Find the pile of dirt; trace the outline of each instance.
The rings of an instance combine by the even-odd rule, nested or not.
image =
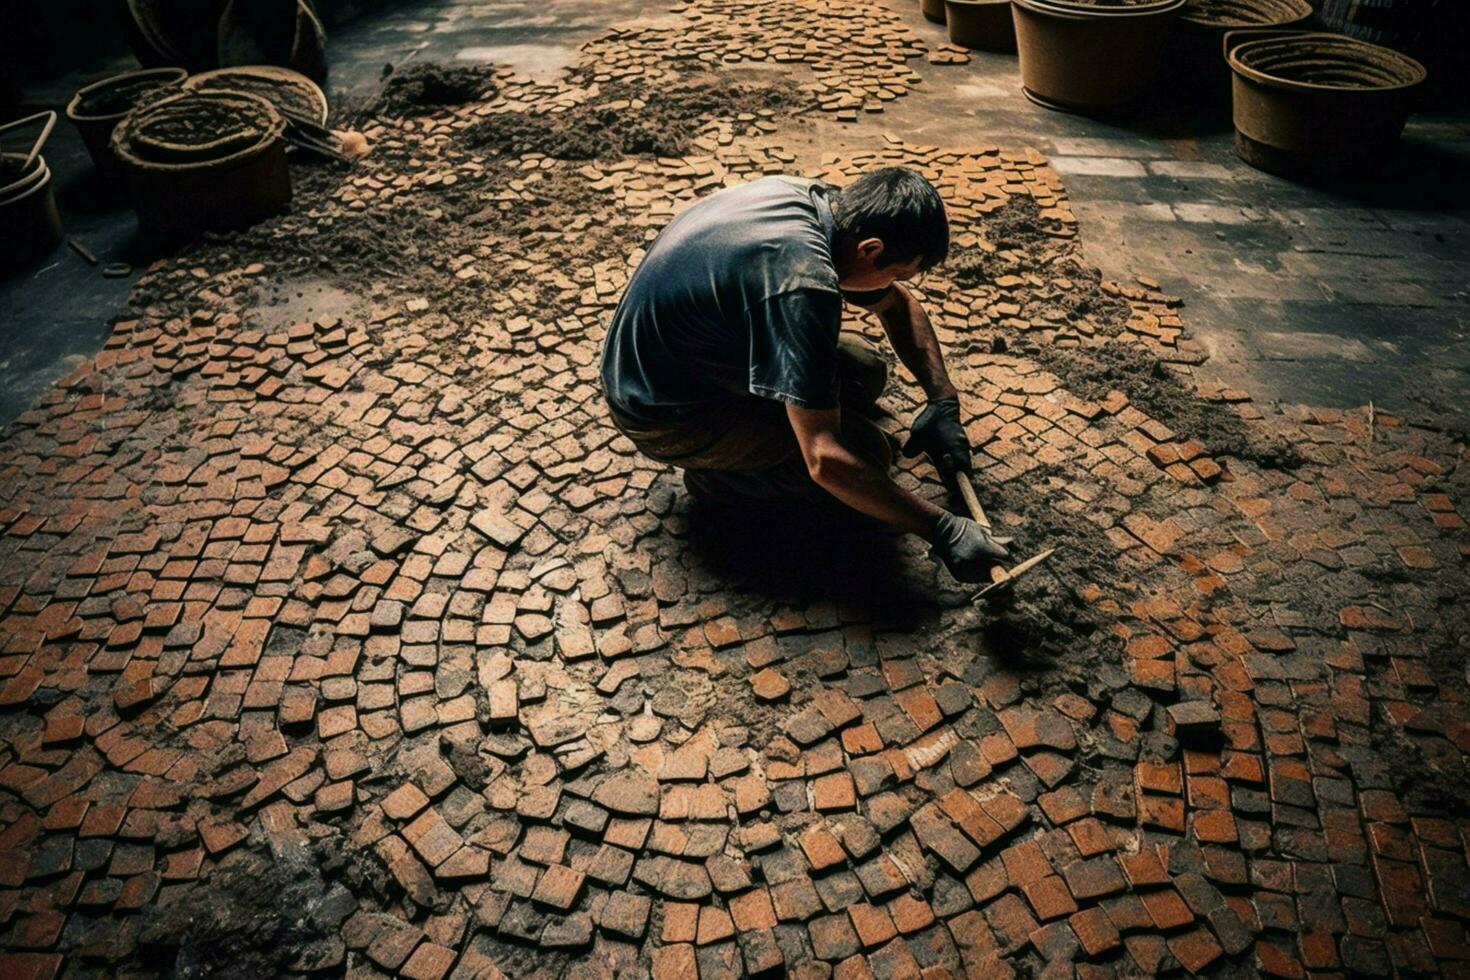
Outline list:
[[[269,255],[277,280],[322,279],[370,300],[397,292],[427,300],[432,309],[464,325],[483,319],[495,292],[496,269],[510,254],[519,254],[534,242],[545,238],[546,262],[550,268],[577,269],[610,257],[624,256],[641,241],[642,229],[627,222],[595,219],[613,213],[617,202],[609,191],[595,190],[573,164],[561,164],[526,176],[511,161],[474,170],[458,166],[467,155],[449,150],[440,161],[453,167],[457,179],[399,193],[390,207],[375,206],[348,213],[333,197],[354,172],[345,165],[330,162],[293,168],[293,211],[240,232],[212,236],[183,250],[178,273],[152,278],[134,292],[135,306],[159,302],[187,278],[187,265],[224,266],[234,257]],[[378,145],[370,161],[376,170],[411,174],[423,169],[409,146]],[[568,312],[551,283],[537,280],[526,312],[546,320]],[[467,266],[477,267],[484,275],[466,278],[458,274]],[[559,234],[569,228],[583,228],[582,234],[571,241]]]
[[[607,217],[616,212],[616,199],[580,172],[579,161],[635,153],[684,153],[700,129],[716,119],[766,118],[801,101],[784,88],[751,83],[723,84],[703,77],[658,89],[626,82],[606,86],[587,106],[554,116],[535,112],[497,114],[440,150],[434,168],[456,176],[395,193],[391,207],[367,207],[347,214],[333,198],[355,171],[339,163],[293,168],[293,212],[239,233],[212,238],[190,249],[201,264],[222,246],[247,254],[269,254],[278,273],[324,279],[370,295],[396,287],[428,300],[433,309],[462,323],[482,319],[493,287],[462,271],[476,265],[488,278],[505,255],[544,239],[547,267],[571,269],[629,253],[642,240],[643,228]],[[423,64],[391,73],[374,101],[339,106],[335,122],[359,125],[401,114],[428,113],[438,104],[486,98],[494,89],[494,69]],[[376,173],[416,174],[426,168],[413,141],[379,140],[366,164]],[[546,320],[563,313],[554,288],[538,285],[526,311]],[[535,151],[557,158],[555,163],[527,175],[511,154]],[[466,166],[485,144],[503,152],[478,165]],[[138,293],[143,302],[169,285],[160,281]],[[582,230],[574,239],[563,235],[570,228]]]
[[[1080,516],[1063,512],[1050,504],[1048,490],[1013,481],[988,493],[997,534],[1014,538],[1009,547],[1013,565],[1051,548],[1057,551],[987,606],[986,636],[994,653],[1009,661],[1032,663],[1068,656],[1070,666],[1093,664],[1102,650],[1092,642],[1100,621],[1079,595],[1083,588],[1109,580],[1115,573],[1118,553],[1101,528]]]
[[[621,82],[603,85],[598,95],[561,112],[517,112],[492,114],[466,132],[466,145],[512,155],[539,153],[564,161],[611,160],[630,155],[682,156],[691,152],[693,141],[702,127],[719,118],[747,123],[750,130],[758,119],[774,119],[791,113],[811,100],[790,87],[772,83],[732,82],[704,76],[689,76],[670,84],[652,87]]]
[[[367,114],[388,118],[399,118],[423,115],[448,106],[455,106],[493,98],[497,90],[494,68],[485,66],[448,66],[436,63],[423,63],[400,68],[386,66],[381,87],[375,101],[366,107]]]
[[[1020,317],[1034,322],[1063,325],[1087,322],[1094,333],[1113,337],[1123,330],[1132,312],[1126,300],[1103,291],[1100,271],[1073,258],[1073,245],[1051,233],[1059,225],[1041,216],[1041,209],[1032,197],[1016,196],[978,222],[978,231],[995,250],[973,247],[953,250],[943,269],[961,287],[988,286],[1004,276],[1035,274],[1052,281],[1041,287],[1030,287],[1007,297],[1021,305]]]
[[[1225,404],[1204,400],[1148,350],[1134,343],[1109,342],[1093,347],[1070,348],[1053,345],[1020,346],[1017,351],[1038,361],[1078,397],[1090,400],[1104,400],[1111,390],[1120,390],[1140,410],[1171,428],[1181,440],[1194,440],[1205,446],[1210,454],[1249,460],[1265,468],[1294,469],[1304,461],[1297,449],[1279,436],[1248,424]]]
[[[343,922],[357,908],[357,902],[341,884],[327,884],[320,870],[336,863],[336,858],[322,853],[303,837],[274,842],[271,851],[242,851],[176,901],[149,907],[140,930],[140,947],[149,963],[175,977],[259,977],[340,968],[345,952],[338,933]]]

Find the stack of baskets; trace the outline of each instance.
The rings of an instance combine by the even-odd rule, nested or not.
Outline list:
[[[51,171],[40,151],[56,122],[56,112],[42,112],[0,126],[0,132],[16,130],[37,122],[42,124],[40,135],[34,139],[27,152],[0,152],[0,274],[16,271],[50,252],[61,241],[62,229],[55,201]]]
[[[284,135],[288,120],[320,127],[327,119],[327,100],[313,81],[292,70],[271,66],[233,66],[189,76],[182,68],[154,68],[113,76],[79,90],[66,110],[87,146],[103,188],[129,197],[145,230],[176,238],[246,226],[280,210],[291,198]]]

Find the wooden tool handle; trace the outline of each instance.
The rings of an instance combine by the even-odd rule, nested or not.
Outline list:
[[[978,499],[969,474],[959,470],[956,474],[956,481],[961,495],[970,514],[971,518],[987,530],[991,530],[991,525]]]

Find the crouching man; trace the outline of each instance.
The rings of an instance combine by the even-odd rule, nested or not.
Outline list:
[[[945,476],[971,469],[971,449],[961,421],[959,401],[928,316],[903,283],[945,260],[950,232],[938,191],[918,172],[893,166],[866,174],[844,188],[792,177],[771,177],[717,192],[685,210],[660,233],[631,279],[611,320],[603,349],[601,378],[613,422],[646,456],[683,468],[687,489],[697,498],[718,501],[833,500],[928,541],[933,555],[960,581],[982,581],[1007,551],[979,525],[905,491],[891,479],[892,447],[872,419],[888,370],[881,353],[865,339],[841,330],[843,300],[876,313],[897,356],[929,397],[901,450],[908,458],[927,453]]]

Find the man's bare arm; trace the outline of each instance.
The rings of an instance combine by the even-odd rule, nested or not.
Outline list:
[[[954,396],[958,393],[947,373],[939,343],[924,309],[908,290],[895,282],[886,296],[869,310],[877,315],[896,354],[924,390],[929,400]]]
[[[898,487],[889,476],[865,458],[849,450],[840,439],[840,410],[816,410],[787,405],[787,413],[812,480],[845,504],[878,520],[930,539],[942,512],[940,508]]]

